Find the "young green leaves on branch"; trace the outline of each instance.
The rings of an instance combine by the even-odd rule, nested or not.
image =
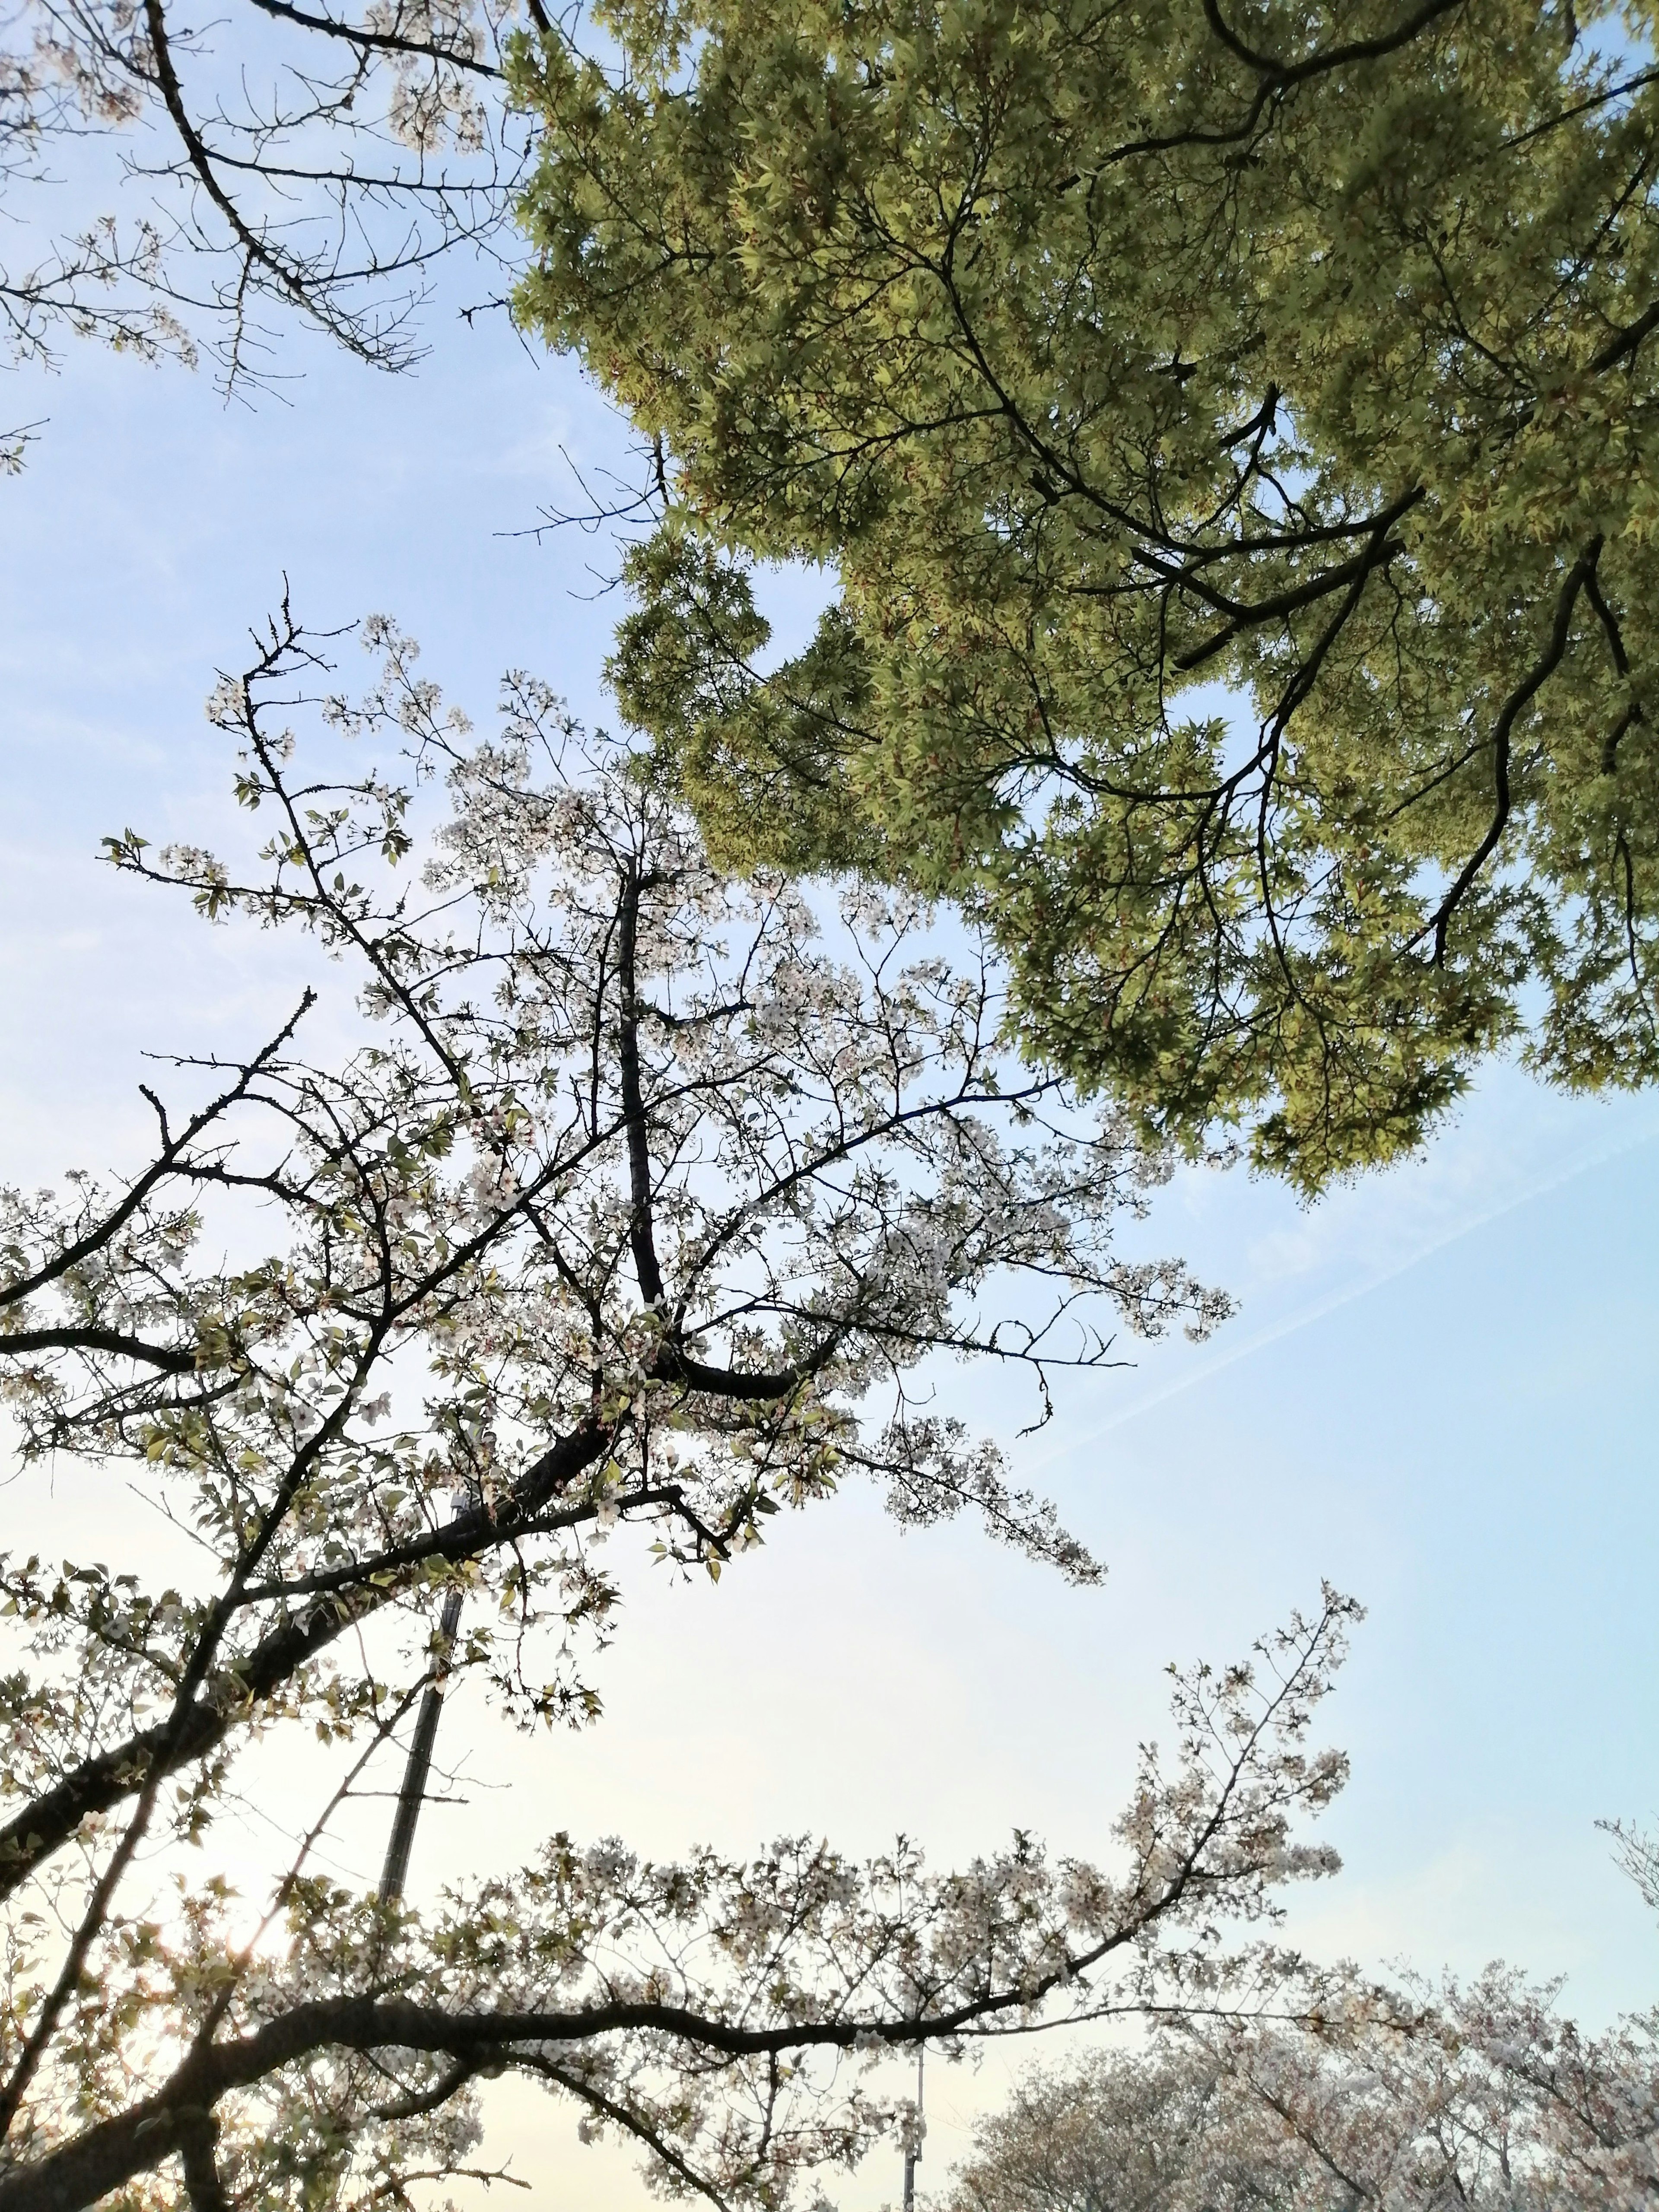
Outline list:
[[[750,0],[611,1],[597,59],[549,40],[518,85],[544,117],[521,312],[583,360],[666,459],[674,512],[633,568],[642,603],[617,661],[629,710],[675,763],[727,860],[866,868],[962,896],[992,921],[1014,968],[1020,1033],[1035,1055],[1127,1101],[1150,1129],[1190,1142],[1218,1125],[1248,1127],[1255,1158],[1307,1187],[1415,1144],[1489,1049],[1514,1042],[1550,1080],[1648,1083],[1658,1073],[1659,793],[1653,745],[1659,100],[1647,9],[1578,14],[1550,0],[810,0],[783,13]],[[757,557],[828,563],[836,597],[810,648],[760,675],[744,566]]]

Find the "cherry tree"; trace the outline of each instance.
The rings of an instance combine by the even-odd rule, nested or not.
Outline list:
[[[1366,1985],[1352,1973],[1289,1976],[1275,2002],[1286,2016],[1245,2021],[1177,2014],[1144,2049],[1096,2054],[1068,2069],[1027,2076],[1009,2106],[981,2127],[974,2154],[951,2179],[951,2212],[1634,2212],[1659,2196],[1659,2014],[1622,2022],[1601,2037],[1584,2034],[1558,2009],[1556,1988],[1534,1986],[1516,1971],[1494,1966],[1469,1984],[1408,1980],[1393,1988]]]
[[[1252,1923],[1271,1922],[1279,1884],[1334,1863],[1298,1831],[1341,1784],[1344,1761],[1306,1740],[1354,1608],[1334,1592],[1241,1665],[1179,1679],[1173,1754],[1147,1747],[1106,1866],[1052,1862],[1029,1839],[941,1878],[906,1844],[869,1865],[797,1838],[740,1863],[705,1850],[670,1866],[555,1834],[526,1867],[490,1868],[424,1911],[327,1876],[316,1853],[344,1808],[394,1761],[410,1714],[439,1676],[471,1675],[523,1726],[588,1720],[618,1583],[606,1537],[642,1523],[663,1572],[715,1576],[760,1547],[770,1518],[872,1481],[902,1523],[975,1510],[993,1534],[1085,1583],[1098,1565],[939,1400],[951,1361],[993,1363],[1030,1381],[1039,1420],[1057,1371],[1110,1360],[1114,1330],[1209,1329],[1226,1306],[1177,1263],[1126,1259],[1114,1247],[1166,1169],[1006,1056],[996,969],[959,944],[948,957],[924,913],[855,892],[834,913],[779,880],[720,881],[678,805],[637,763],[576,731],[543,686],[514,674],[488,737],[446,708],[392,625],[368,626],[380,671],[364,697],[337,695],[325,648],[284,611],[210,708],[239,750],[236,795],[268,838],[256,858],[111,837],[118,868],[315,945],[319,979],[257,1051],[181,1059],[146,1096],[155,1140],[140,1171],[7,1196],[0,1250],[0,1355],[27,1482],[65,1455],[155,1501],[193,1543],[176,1586],[82,1559],[7,1558],[0,1873],[7,1943],[0,2039],[0,2209],[392,2202],[478,2166],[478,2084],[506,2069],[532,2076],[641,2145],[660,2185],[731,2204],[783,2205],[799,2173],[856,2155],[894,2117],[869,2075],[884,2053],[1165,2001],[1248,2002]],[[230,1803],[258,1799],[281,1747],[304,1740],[320,1778],[292,1854],[252,1899],[215,1863]]]
[[[422,350],[416,315],[440,256],[464,247],[481,279],[473,311],[502,292],[518,254],[501,246],[526,167],[528,127],[510,113],[503,88],[506,52],[514,28],[551,28],[539,0],[374,0],[359,10],[258,0],[209,23],[183,18],[167,0],[26,0],[0,21],[0,184],[10,225],[0,274],[0,356],[49,362],[64,332],[94,337],[143,356],[213,355],[228,386],[258,384],[270,370],[277,329],[297,315],[373,367],[398,370]],[[15,432],[0,450],[0,467],[18,466],[24,441]]]

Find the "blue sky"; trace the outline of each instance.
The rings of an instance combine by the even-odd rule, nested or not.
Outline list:
[[[964,1526],[900,1536],[863,1498],[789,1523],[714,1591],[635,1577],[597,1730],[526,1753],[478,1734],[473,1777],[494,1849],[514,1852],[553,1826],[624,1832],[658,1851],[817,1827],[859,1849],[907,1830],[944,1863],[1028,1826],[1069,1851],[1103,1851],[1139,1738],[1158,1728],[1168,1659],[1231,1656],[1330,1577],[1370,1607],[1328,1729],[1353,1754],[1353,1784],[1330,1824],[1347,1871],[1297,1905],[1291,1932],[1314,1949],[1468,1971],[1498,1955],[1568,1982],[1567,2002],[1593,2022],[1659,1996],[1659,1936],[1612,1864],[1595,1819],[1659,1814],[1659,1617],[1654,1607],[1659,1098],[1567,1101],[1498,1068],[1424,1158],[1308,1209],[1239,1173],[1178,1177],[1143,1233],[1233,1291],[1242,1310],[1209,1345],[1136,1348],[1137,1366],[1062,1389],[1054,1425],[1012,1448],[1017,1473],[1048,1488],[1111,1568],[1103,1591],[1070,1593]],[[481,714],[505,665],[545,674],[585,716],[605,718],[599,674],[617,601],[591,597],[602,544],[515,536],[570,489],[561,447],[590,470],[620,454],[617,427],[569,367],[529,355],[499,321],[474,331],[441,317],[425,370],[388,382],[296,337],[285,398],[227,409],[206,379],[71,349],[60,375],[14,378],[4,419],[49,418],[23,477],[0,486],[3,720],[0,964],[9,1048],[0,1072],[9,1180],[121,1157],[143,1139],[134,1095],[142,1049],[252,1035],[286,981],[267,945],[202,927],[99,867],[99,836],[122,827],[210,842],[228,815],[228,765],[200,702],[288,576],[298,608],[320,627],[385,609],[422,639],[429,672]],[[577,2151],[516,2093],[503,2093],[526,2173],[556,2183],[562,2205],[617,2202],[615,2163]],[[477,1814],[435,1808],[422,1832],[417,1881],[477,1863]],[[993,2063],[978,2085],[941,2086],[931,2179],[968,2113],[1006,2078]],[[1010,1437],[1030,1411],[964,1376],[963,1410]],[[786,626],[811,605],[806,584],[779,596]]]

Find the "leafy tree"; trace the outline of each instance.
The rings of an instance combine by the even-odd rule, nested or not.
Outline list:
[[[583,361],[657,448],[668,526],[633,562],[642,603],[618,650],[623,698],[679,767],[720,855],[734,863],[863,868],[965,897],[1014,962],[1020,1032],[1033,1053],[1128,1101],[1152,1130],[1191,1142],[1218,1125],[1248,1127],[1255,1158],[1308,1187],[1416,1143],[1488,1050],[1514,1043],[1553,1082],[1647,1084],[1659,1073],[1659,821],[1653,739],[1659,101],[1646,6],[1576,11],[1565,0],[605,0],[592,58],[552,38],[516,81],[544,118],[521,313]],[[748,562],[826,563],[834,600],[809,648],[762,673]]]
[[[1163,1171],[1114,1126],[1086,1123],[1050,1082],[1009,1080],[992,967],[945,963],[920,917],[860,893],[838,921],[774,878],[723,884],[674,799],[570,727],[538,684],[509,678],[499,729],[477,739],[416,673],[407,640],[373,625],[386,665],[365,700],[334,696],[318,643],[285,615],[212,709],[241,749],[238,796],[272,831],[257,863],[112,837],[118,867],[188,891],[204,914],[311,935],[359,996],[357,1028],[333,981],[247,1059],[180,1060],[142,1171],[6,1199],[0,1258],[0,1364],[30,1480],[66,1453],[134,1486],[188,1537],[159,1577],[92,1561],[66,1526],[62,1564],[12,1555],[0,1569],[11,1669],[1,1677],[0,2210],[386,2203],[476,2166],[478,2083],[507,2069],[535,2078],[641,2144],[667,2191],[780,2208],[802,2170],[854,2157],[894,2115],[865,2077],[885,2051],[1158,2002],[1246,2003],[1259,1967],[1218,1941],[1229,1920],[1271,1925],[1277,1884],[1334,1864],[1297,1832],[1342,1783],[1344,1760],[1306,1740],[1354,1608],[1334,1594],[1241,1666],[1179,1679],[1174,1757],[1147,1750],[1107,1869],[1050,1862],[1028,1840],[941,1879],[908,1845],[866,1867],[799,1838],[740,1864],[705,1851],[667,1867],[557,1834],[526,1869],[488,1867],[426,1913],[325,1876],[316,1854],[436,1675],[472,1674],[523,1724],[593,1717],[590,1660],[615,1607],[606,1533],[644,1523],[667,1571],[714,1575],[760,1544],[770,1517],[866,1478],[910,1524],[974,1508],[994,1534],[1084,1582],[1099,1571],[1044,1505],[1010,1488],[994,1450],[920,1401],[924,1361],[999,1360],[1014,1375],[1106,1359],[1103,1309],[1135,1328],[1208,1327],[1222,1307],[1178,1266],[1121,1260],[1111,1239]],[[267,1895],[238,1897],[222,1853],[238,1799],[276,1807],[295,1839]],[[318,751],[349,741],[403,755],[384,769]],[[449,811],[429,827],[415,777],[442,775]],[[346,1047],[307,1055],[301,1041],[326,1020]],[[289,729],[309,696],[333,732]]]
[[[1097,2054],[1068,2070],[1028,2075],[1006,2108],[987,2123],[945,2198],[951,2212],[1354,2212],[1370,2205],[1396,2212],[1624,2212],[1651,2200],[1659,2134],[1659,2019],[1650,2015],[1591,2039],[1559,2015],[1553,1990],[1534,1989],[1511,1971],[1493,1967],[1468,1987],[1412,1985],[1393,1992],[1330,1984],[1321,2004],[1308,1990],[1301,2021],[1219,2027],[1197,2020],[1138,2053]]]

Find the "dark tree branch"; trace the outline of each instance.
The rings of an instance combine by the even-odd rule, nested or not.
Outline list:
[[[112,1809],[145,1786],[164,1780],[208,1757],[259,1705],[343,1633],[389,1602],[400,1587],[392,1579],[369,1581],[361,1567],[324,1600],[272,1630],[227,1670],[225,1680],[198,1698],[197,1682],[168,1720],[81,1763],[52,1789],[33,1799],[0,1828],[0,1901],[14,1892],[39,1866],[71,1839],[89,1816]],[[534,1464],[521,1489],[528,1511],[603,1455],[614,1431],[596,1421],[554,1446]],[[411,1559],[445,1555],[437,1542],[413,1554]],[[480,1538],[490,1527],[487,1516],[477,1516]],[[478,1548],[477,1540],[455,1550],[456,1558]],[[248,1602],[258,1597],[257,1586],[244,1594]],[[501,1541],[514,1533],[510,1522],[501,1532]]]
[[[655,1245],[653,1222],[653,1175],[642,1091],[639,1047],[639,1005],[636,973],[636,946],[640,901],[644,884],[639,867],[630,863],[623,882],[618,919],[618,964],[620,991],[618,1066],[629,1158],[631,1209],[629,1234],[641,1294],[647,1306],[659,1316],[666,1312],[665,1286]]]
[[[193,1374],[198,1370],[197,1354],[173,1347],[158,1346],[104,1327],[64,1327],[0,1334],[0,1357],[11,1357],[49,1350],[73,1350],[105,1352],[175,1374]]]
[[[273,1039],[240,1071],[237,1081],[191,1117],[176,1139],[171,1136],[162,1115],[162,1150],[155,1161],[139,1176],[116,1206],[94,1226],[69,1244],[50,1261],[29,1274],[0,1286],[0,1306],[17,1304],[62,1277],[94,1253],[103,1249],[137,1212],[154,1189],[186,1162],[190,1146],[210,1127],[246,1096],[255,1079],[264,1072],[292,1036],[300,1021],[315,1003],[315,992],[307,987],[294,1014]]]
[[[1559,593],[1551,636],[1541,656],[1504,702],[1494,726],[1492,743],[1495,788],[1494,817],[1485,836],[1458,875],[1432,918],[1435,965],[1444,964],[1449,926],[1455,913],[1499,842],[1510,815],[1511,802],[1510,771],[1511,734],[1516,720],[1565,656],[1577,594],[1594,574],[1603,541],[1598,534],[1571,568]]]
[[[1632,357],[1647,337],[1659,325],[1659,302],[1655,302],[1630,325],[1617,333],[1587,363],[1587,374],[1600,374]]]
[[[232,2206],[217,2169],[216,2148],[220,2130],[216,2117],[210,2112],[186,2108],[175,2115],[179,2154],[191,2212],[232,2212]]]
[[[307,286],[290,262],[253,232],[218,179],[212,155],[189,114],[172,56],[162,0],[144,0],[144,17],[155,60],[155,82],[194,174],[229,227],[249,266],[263,269],[282,293],[360,358],[371,361],[377,357],[374,349],[349,320],[333,313],[318,288]]]
[[[253,0],[253,4],[268,15],[335,38],[359,50],[385,52],[433,60],[498,82],[501,81],[502,72],[492,64],[452,48],[353,25],[305,9],[289,0]]]

